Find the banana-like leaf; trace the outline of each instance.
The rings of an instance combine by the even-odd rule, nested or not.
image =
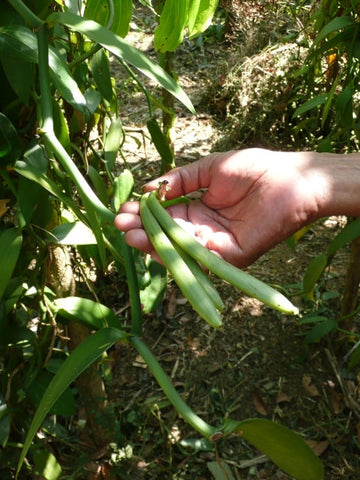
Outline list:
[[[172,52],[180,45],[184,37],[186,27],[188,22],[189,4],[189,0],[184,0],[180,1],[176,0],[166,0],[160,16],[159,24],[155,31],[154,38],[154,45],[155,49],[162,53],[168,51]]]
[[[208,28],[210,24],[218,4],[218,0],[190,0],[189,10],[188,27],[188,34],[189,38],[193,38],[197,36],[203,32]]]
[[[25,440],[18,464],[16,474],[17,479],[26,455],[31,445],[33,439],[49,411],[55,402],[70,384],[88,367],[98,359],[109,348],[118,341],[126,341],[127,337],[125,333],[115,328],[103,328],[86,338],[72,353],[61,366],[52,380],[44,394],[34,416]]]
[[[63,13],[54,13],[48,19],[49,22],[63,24],[76,31],[86,36],[95,42],[101,45],[115,56],[120,57],[167,90],[190,110],[194,114],[196,113],[190,99],[181,87],[157,64],[153,62],[139,50],[128,43],[122,38],[106,28],[95,22],[67,12]]]
[[[224,434],[235,432],[239,433],[243,438],[265,454],[278,466],[285,472],[293,477],[297,480],[322,480],[324,477],[324,471],[322,463],[303,439],[295,433],[284,426],[265,419],[255,418],[237,422],[229,419],[225,427]]]

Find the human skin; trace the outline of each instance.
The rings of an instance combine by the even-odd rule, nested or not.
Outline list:
[[[360,154],[335,154],[308,152],[277,152],[261,149],[246,149],[239,151],[212,154],[188,165],[174,169],[144,186],[144,192],[156,189],[161,181],[168,180],[170,189],[165,197],[169,199],[201,190],[205,190],[200,198],[187,204],[178,204],[168,208],[168,212],[208,248],[238,267],[244,267],[254,262],[257,258],[304,226],[322,217],[333,215],[360,215]],[[150,254],[159,260],[142,226],[138,202],[125,202],[115,219],[115,226],[125,232],[125,238],[128,244]]]

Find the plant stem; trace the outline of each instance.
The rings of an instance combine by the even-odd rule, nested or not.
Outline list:
[[[122,255],[124,259],[125,270],[127,279],[129,296],[131,308],[131,334],[135,336],[140,336],[142,333],[142,314],[138,283],[137,276],[133,254],[132,248],[128,246],[128,245],[123,238],[122,245]]]
[[[114,222],[115,214],[108,209],[99,199],[88,184],[75,164],[55,135],[54,130],[52,111],[52,105],[49,74],[48,63],[48,52],[47,29],[45,23],[38,31],[38,45],[39,67],[40,95],[41,113],[42,111],[41,131],[44,141],[53,152],[76,185],[82,198],[88,201],[99,215],[102,222]]]
[[[155,357],[140,337],[131,337],[130,340],[131,344],[135,347],[137,351],[143,358],[162,389],[171,403],[183,418],[188,423],[195,429],[205,437],[209,439],[217,430],[217,429],[208,424],[197,415],[193,411],[186,403],[179,394],[174,387]]]
[[[90,223],[98,241],[100,247],[102,243],[100,228],[97,223],[95,212],[99,215],[100,219],[103,224],[113,224],[115,214],[108,209],[98,198],[84,178],[54,133],[50,84],[48,65],[48,46],[46,24],[38,30],[39,66],[40,88],[41,93],[40,98],[42,117],[41,131],[44,141],[53,152],[72,179],[77,186],[84,204],[87,208]],[[141,335],[142,319],[142,315],[136,271],[131,249],[126,244],[123,236],[121,236],[120,247],[122,251],[128,284],[132,315],[132,333],[135,335]]]

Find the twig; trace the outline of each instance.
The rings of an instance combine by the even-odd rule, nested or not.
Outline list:
[[[325,352],[329,362],[334,372],[336,378],[343,394],[346,399],[347,399],[349,406],[358,419],[360,419],[360,406],[352,396],[349,392],[347,388],[343,383],[339,368],[335,357],[331,354],[330,350],[326,348]]]

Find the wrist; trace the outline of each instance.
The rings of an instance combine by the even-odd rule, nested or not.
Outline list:
[[[308,155],[310,155],[307,175],[311,183],[318,207],[317,218],[324,216],[337,215],[360,216],[360,154],[340,154],[318,153],[313,153]]]

